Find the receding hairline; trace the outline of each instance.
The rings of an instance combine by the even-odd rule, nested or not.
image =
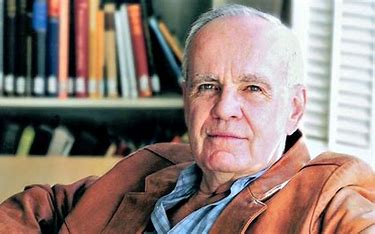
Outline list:
[[[301,67],[301,71],[292,71],[293,74],[292,77],[288,77],[288,83],[290,82],[293,84],[299,83],[303,83],[303,78],[302,59],[300,55],[299,56],[300,50],[298,43],[294,43],[296,39],[294,35],[290,29],[283,24],[282,24],[280,20],[273,16],[266,13],[264,13],[253,8],[235,4],[231,4],[207,12],[201,15],[193,24],[186,40],[185,47],[185,51],[183,61],[183,74],[185,81],[188,77],[188,66],[189,58],[192,46],[198,34],[208,25],[212,22],[221,19],[229,18],[234,17],[249,17],[249,19],[253,18],[259,20],[258,22],[264,22],[265,28],[262,28],[262,31],[274,33],[281,32],[284,37],[291,38],[293,42],[288,48],[294,52],[291,54],[297,54],[299,55],[289,57],[293,60],[302,60],[300,61],[292,61],[291,64]],[[299,75],[302,78],[298,78]]]

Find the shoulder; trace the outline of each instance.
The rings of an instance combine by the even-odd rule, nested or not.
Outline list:
[[[332,201],[332,199],[338,195],[340,191],[344,191],[348,188],[352,188],[361,189],[363,192],[375,190],[375,174],[370,166],[358,158],[354,156],[330,152],[325,152],[316,157],[304,166],[299,173],[299,178],[303,180],[303,184],[314,184],[314,186],[308,186],[310,191],[314,191],[318,194],[315,206],[313,218],[318,219]],[[313,183],[310,181],[316,181]]]
[[[339,184],[344,185],[350,183],[350,184],[357,183],[368,183],[369,179],[373,180],[375,176],[374,172],[370,166],[360,159],[354,156],[343,154],[331,152],[326,152],[321,154],[306,164],[301,171],[306,170],[313,170],[317,173],[323,173],[328,172],[329,178],[335,184]]]
[[[349,185],[370,186],[375,186],[375,174],[371,167],[363,161],[358,158],[354,156],[343,154],[336,153],[332,152],[326,152],[321,154],[309,162],[301,169],[300,174],[304,174],[308,172],[312,175],[315,175],[314,179],[324,179],[324,188],[328,190],[332,188],[335,190]]]

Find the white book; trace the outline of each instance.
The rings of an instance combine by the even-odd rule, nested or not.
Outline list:
[[[123,16],[121,12],[121,10],[116,10],[115,15],[115,22],[116,38],[118,63],[119,63],[120,82],[122,93],[122,97],[125,98],[129,98],[130,96],[130,86],[127,73],[126,62],[125,44],[124,39],[124,33],[125,35],[124,29]]]
[[[53,135],[48,150],[47,155],[61,156],[65,156],[69,155],[69,153],[74,143],[75,139],[74,137],[66,127],[62,126],[59,126],[54,130]]]
[[[136,79],[135,65],[133,49],[132,44],[131,34],[129,20],[127,8],[127,4],[123,4],[121,7],[122,19],[124,19],[124,40],[125,44],[126,62],[126,66],[128,74],[130,86],[130,98],[134,98],[138,97],[138,93]]]

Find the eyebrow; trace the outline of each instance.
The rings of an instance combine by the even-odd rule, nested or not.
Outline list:
[[[191,86],[194,86],[203,82],[217,82],[219,80],[218,76],[211,74],[195,74],[193,80],[192,78]]]
[[[268,90],[272,90],[269,80],[263,76],[262,76],[255,74],[245,74],[247,75],[242,75],[239,79],[240,82],[253,82],[261,84],[265,86]]]

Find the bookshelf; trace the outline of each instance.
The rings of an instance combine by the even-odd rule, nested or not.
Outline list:
[[[61,100],[57,98],[35,98],[31,97],[27,98],[19,98],[15,97],[9,98],[0,98],[0,108],[4,110],[5,109],[9,109],[28,108],[32,109],[47,108],[61,108],[78,109],[83,108],[83,112],[85,108],[106,109],[115,108],[120,111],[126,109],[182,109],[183,105],[181,96],[174,96],[170,97],[158,97],[148,98],[126,99],[80,99],[72,98]]]
[[[124,10],[119,14],[122,3],[140,3],[141,7],[152,3],[151,11],[147,12],[158,21],[162,19],[171,32],[182,44],[189,26],[198,15],[211,7],[211,0],[176,1],[172,0],[123,0],[107,1],[117,3],[115,8],[102,6],[100,12],[96,9],[95,23],[102,26],[99,32],[91,32],[93,20],[81,21],[90,17],[90,9],[80,5],[80,17],[76,18],[71,12],[75,2],[85,3],[85,0],[0,0],[0,28],[0,116],[1,139],[3,138],[4,128],[3,123],[15,123],[23,129],[30,125],[37,127],[42,124],[54,128],[61,125],[66,126],[71,132],[90,131],[100,135],[103,128],[110,130],[111,136],[119,136],[135,145],[132,149],[151,143],[170,141],[175,136],[182,136],[186,131],[183,110],[183,101],[178,85],[180,71],[170,71],[170,63],[158,54],[162,52],[161,46],[154,46],[155,39],[150,40],[145,38],[150,79],[154,73],[159,76],[160,91],[153,89],[151,97],[131,96],[131,89],[124,93],[123,74],[129,68],[127,63],[122,65],[118,54],[119,47],[128,48],[124,38],[117,38],[119,30],[129,30],[123,28],[124,22],[116,22],[116,15],[111,23],[105,24],[107,14],[117,14],[117,19],[130,12]],[[0,193],[0,202],[8,196],[22,190],[25,185],[36,183],[69,183],[89,175],[101,175],[122,157],[107,156],[103,153],[95,155],[88,153],[64,156],[29,155],[0,154],[0,187],[3,188]],[[91,75],[105,77],[108,81],[105,92],[98,81],[94,86],[88,81],[82,80],[82,75],[89,79]],[[83,50],[90,50],[90,46],[106,52],[92,58],[84,57],[76,52],[84,46]],[[33,14],[45,14],[45,10],[48,14],[38,18],[40,21],[36,29],[26,22],[31,22]],[[81,35],[80,43],[75,37],[77,32],[70,27],[75,24],[88,30]],[[19,17],[19,22],[23,22],[21,34],[6,29],[17,25],[14,17]],[[64,26],[65,34],[58,33],[59,15],[64,14]],[[130,68],[136,76],[139,68],[134,64]],[[16,5],[16,12],[9,12],[13,7],[7,8],[5,4]],[[64,40],[64,48],[56,46],[57,40]],[[56,82],[61,74],[65,77],[62,85]],[[14,42],[11,38],[16,38],[17,48],[7,46]],[[37,13],[32,10],[35,1],[39,4]],[[104,1],[98,0],[87,0],[92,5]],[[34,48],[35,41],[46,46]],[[89,94],[92,87],[96,89],[94,95]],[[63,89],[63,94],[59,96],[60,85]],[[64,66],[59,74],[57,66]],[[57,60],[62,57],[66,60],[61,63]],[[74,86],[69,77],[75,77]],[[63,5],[70,2],[69,10]],[[67,26],[66,17],[70,17],[70,22]],[[153,65],[150,56],[157,60]],[[103,45],[103,40],[113,41]],[[13,58],[10,64],[8,52]],[[24,85],[19,86],[19,77],[23,77],[20,83]],[[75,47],[69,46],[74,40]],[[130,55],[122,53],[123,58]],[[155,38],[154,32],[148,32]],[[92,68],[106,67],[100,70]],[[44,88],[38,86],[44,82]],[[148,49],[151,41],[152,49]],[[181,64],[177,60],[178,69]],[[71,43],[67,46],[66,39]],[[31,35],[28,30],[34,30]],[[154,85],[152,79],[149,85]],[[48,85],[51,80],[54,85]],[[8,77],[10,72],[13,78]],[[58,7],[63,7],[61,12]],[[60,49],[64,49],[62,55]],[[66,55],[69,51],[68,60]],[[86,90],[81,89],[84,85]],[[47,21],[45,26],[43,20]]]

